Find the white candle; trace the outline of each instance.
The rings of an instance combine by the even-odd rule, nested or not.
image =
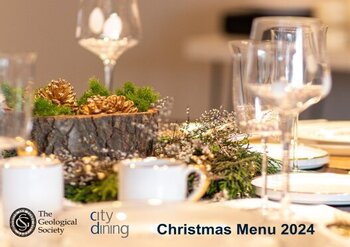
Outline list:
[[[109,17],[104,24],[103,29],[103,34],[105,38],[116,40],[120,38],[120,36],[122,29],[122,21],[118,14],[116,13],[112,13]]]
[[[38,215],[39,210],[55,213],[61,210],[63,201],[64,193],[63,169],[60,163],[47,158],[35,157],[14,157],[3,161],[1,173],[2,189],[3,217],[5,225],[9,225],[9,219],[11,215],[16,209],[24,207],[32,210],[34,214]]]
[[[89,27],[91,31],[95,34],[99,34],[102,32],[105,19],[103,12],[100,7],[95,7],[97,8],[94,8],[89,17]]]

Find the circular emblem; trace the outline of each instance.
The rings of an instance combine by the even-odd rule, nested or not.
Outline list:
[[[21,237],[26,237],[32,234],[34,231],[36,227],[36,218],[33,212],[30,210],[26,208],[19,208],[13,212],[10,218],[10,227],[13,233],[18,236]]]

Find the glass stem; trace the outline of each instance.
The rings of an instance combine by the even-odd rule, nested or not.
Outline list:
[[[298,172],[299,170],[298,159],[297,159],[298,141],[298,126],[299,114],[295,114],[295,115],[293,118],[293,132],[292,149],[293,147],[292,154],[292,171],[294,172]]]
[[[104,69],[105,85],[107,88],[108,89],[111,91],[113,86],[113,81],[112,76],[113,78],[113,72],[115,65],[115,61],[113,61],[107,60],[109,61],[104,61]]]
[[[281,130],[282,134],[281,138],[283,151],[282,166],[282,183],[281,206],[281,213],[283,217],[288,219],[290,214],[289,201],[289,191],[290,183],[289,185],[290,161],[290,154],[291,136],[293,120],[294,115],[289,115],[281,114],[280,118]]]
[[[264,214],[268,213],[266,212],[268,208],[268,204],[267,185],[267,152],[268,152],[267,148],[268,148],[267,144],[268,140],[268,136],[264,135],[262,135],[261,138],[261,143],[263,148],[262,159],[261,175],[263,180],[261,197],[262,201],[262,210],[263,214]]]

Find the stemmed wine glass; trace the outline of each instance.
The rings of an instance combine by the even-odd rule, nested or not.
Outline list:
[[[328,94],[331,88],[331,82],[330,69],[320,35],[319,29],[314,29],[306,25],[302,22],[298,24],[293,23],[293,26],[272,26],[262,25],[255,21],[253,24],[252,36],[264,33],[268,35],[281,29],[290,29],[288,40],[270,40],[270,44],[265,46],[260,46],[257,51],[251,50],[248,53],[248,59],[245,82],[247,87],[255,95],[260,97],[264,103],[271,105],[279,112],[280,120],[281,138],[283,150],[282,189],[282,213],[288,217],[289,213],[289,200],[288,196],[289,186],[289,166],[290,148],[292,129],[292,121],[296,115],[317,102]],[[256,66],[258,60],[261,66]]]
[[[323,25],[321,21],[317,18],[301,17],[262,17],[260,18],[256,18],[254,22],[255,28],[254,26],[252,30],[251,39],[258,41],[265,40],[278,41],[295,42],[295,31],[294,27],[301,27],[310,30],[311,33],[317,33],[317,37],[320,39],[316,43],[317,52],[322,52],[326,50],[326,37],[327,27]],[[295,172],[300,172],[297,157],[298,135],[298,125],[299,113],[295,113],[292,124],[293,125],[292,140],[292,170]]]
[[[261,172],[263,184],[261,194],[262,202],[261,207],[263,216],[268,214],[267,177],[267,146],[268,138],[273,135],[275,136],[280,134],[278,113],[274,111],[272,106],[263,102],[258,96],[252,94],[244,85],[247,63],[248,51],[253,52],[258,52],[258,47],[268,45],[268,42],[255,42],[247,40],[237,40],[229,42],[229,47],[232,55],[233,77],[233,104],[239,128],[242,132],[260,136],[263,151],[262,156]],[[257,63],[253,66],[262,66],[265,65],[258,60],[253,61]],[[261,70],[261,77],[269,75],[262,70]]]
[[[76,37],[80,45],[91,52],[99,56],[103,62],[104,66],[105,84],[107,88],[112,89],[112,75],[117,59],[128,49],[138,44],[139,40],[141,37],[141,27],[139,14],[137,0],[81,0],[77,18]]]

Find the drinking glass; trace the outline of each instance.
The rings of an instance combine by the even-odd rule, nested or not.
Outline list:
[[[128,49],[138,44],[141,34],[141,27],[139,14],[137,0],[81,0],[77,18],[76,37],[81,46],[98,56],[103,62],[104,66],[105,84],[107,88],[112,89],[112,75],[117,59]]]
[[[278,119],[278,114],[271,105],[263,103],[259,96],[254,95],[244,86],[244,82],[247,64],[248,51],[250,46],[259,46],[259,43],[247,40],[236,40],[229,42],[229,47],[232,55],[233,77],[233,104],[236,115],[239,128],[242,132],[260,136],[263,150],[262,155],[261,173],[263,182],[261,195],[262,201],[261,209],[263,215],[267,215],[268,211],[267,180],[267,144],[269,136],[279,134]],[[258,66],[262,65],[259,60],[255,60],[255,66]],[[264,73],[263,70],[260,71]],[[267,76],[268,74],[263,74]]]
[[[317,18],[301,17],[263,17],[259,18],[256,18],[254,22],[254,26],[252,30],[251,38],[256,41],[265,40],[273,40],[277,41],[280,40],[288,42],[295,42],[294,27],[309,29],[313,33],[317,33],[317,37],[319,37],[316,48],[318,52],[322,52],[325,50],[326,42],[326,37],[327,27],[323,25],[321,21]],[[292,121],[293,128],[292,137],[292,170],[295,172],[300,172],[298,164],[297,156],[298,134],[298,124],[299,114],[295,112],[295,115]]]
[[[0,151],[13,149],[24,145],[27,138],[31,130],[32,122],[31,123],[32,109],[32,90],[35,64],[36,60],[36,54],[32,53],[0,53]],[[0,177],[0,192],[1,194],[2,181]],[[1,223],[0,225],[0,239],[2,234]],[[0,216],[2,213],[2,203],[0,206]]]
[[[35,64],[36,60],[36,54],[32,53],[12,54],[8,54],[0,53],[0,150],[5,150],[15,148],[23,144],[23,140],[27,139],[32,127],[31,117],[32,107],[32,90]]]
[[[248,61],[246,71],[246,78],[244,81],[249,90],[255,95],[260,97],[264,103],[271,105],[279,112],[280,120],[281,138],[283,150],[282,185],[282,212],[285,216],[289,216],[289,200],[288,196],[289,186],[289,165],[290,149],[292,129],[292,121],[295,116],[313,104],[318,102],[329,93],[331,86],[331,78],[329,65],[325,55],[325,51],[320,51],[321,47],[320,44],[321,40],[318,32],[313,31],[310,27],[306,27],[302,24],[299,25],[293,24],[293,27],[287,27],[291,30],[288,40],[271,40],[264,45],[251,47],[248,53]],[[266,32],[266,26],[261,26],[253,24],[253,34]],[[271,27],[268,27],[269,33],[271,36]],[[286,27],[275,27],[277,30]]]

